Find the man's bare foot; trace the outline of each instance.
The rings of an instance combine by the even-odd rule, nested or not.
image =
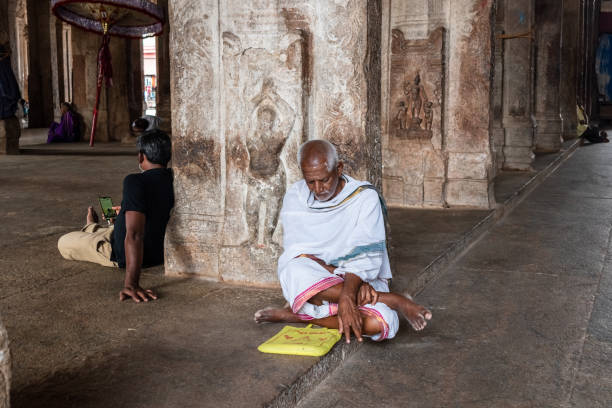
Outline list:
[[[86,219],[86,223],[89,224],[94,223],[98,223],[99,219],[97,214],[91,205],[90,207],[89,205]]]
[[[303,321],[296,315],[292,312],[291,308],[277,308],[269,307],[260,310],[255,313],[254,318],[255,322],[258,323],[274,322],[276,323],[280,322],[291,323],[298,323]]]
[[[406,298],[404,302],[400,305],[400,311],[408,321],[414,330],[419,331],[423,330],[426,326],[428,321],[432,319],[432,314],[429,310],[422,306],[416,303],[411,300]]]

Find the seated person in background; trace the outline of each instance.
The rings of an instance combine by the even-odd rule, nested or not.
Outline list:
[[[162,119],[157,116],[151,115],[145,115],[140,118],[147,121],[149,125],[148,126],[145,130],[148,131],[156,129],[159,129],[159,126],[162,121]]]
[[[285,195],[280,216],[283,229],[284,251],[278,262],[278,274],[284,296],[291,306],[283,309],[266,308],[255,313],[255,322],[307,322],[329,328],[338,328],[349,343],[351,329],[358,340],[362,342],[362,333],[378,340],[394,338],[399,326],[397,312],[401,312],[415,330],[422,330],[432,316],[431,312],[403,295],[389,292],[388,281],[392,276],[386,246],[386,232],[381,200],[377,192],[370,183],[356,180],[343,174],[343,163],[339,161],[335,147],[325,140],[313,140],[302,145],[297,156],[304,179],[294,184]]]
[[[158,298],[151,290],[145,290],[140,287],[139,282],[141,267],[151,266],[163,264],[165,231],[174,202],[172,170],[166,167],[171,157],[171,141],[167,134],[158,130],[145,133],[138,138],[138,163],[142,173],[126,175],[123,184],[123,198],[118,215],[113,225],[106,227],[98,224],[97,215],[92,207],[88,207],[87,224],[79,231],[69,233],[61,237],[58,242],[58,248],[64,259],[94,262],[105,266],[126,268],[124,288],[120,291],[120,301],[131,297],[135,302],[146,301]]]
[[[76,120],[74,111],[70,103],[66,102],[61,102],[61,112],[62,114],[60,123],[53,122],[49,130],[48,135],[47,143],[64,142],[74,142],[79,140],[78,120]]]
[[[597,124],[590,123],[587,115],[582,107],[577,105],[577,120],[578,118],[577,131],[578,137],[583,139],[582,144],[585,140],[592,144],[597,143],[609,143],[609,140],[607,136],[607,132],[605,130],[601,130]]]
[[[131,125],[132,132],[133,132],[135,136],[138,136],[144,133],[148,129],[149,125],[149,123],[146,119],[142,118],[137,118],[139,119],[134,120]]]
[[[161,123],[161,119],[159,117],[150,115],[145,115],[133,121],[131,127],[133,132],[138,135],[146,131],[149,131],[159,129],[159,123]]]

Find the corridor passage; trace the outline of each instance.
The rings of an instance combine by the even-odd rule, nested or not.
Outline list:
[[[612,145],[582,146],[511,213],[473,246],[471,250],[418,296],[417,301],[433,308],[434,320],[425,331],[417,334],[404,325],[396,339],[380,344],[367,343],[334,372],[301,403],[300,407],[352,407],[359,406],[412,407],[611,407],[612,403],[612,251],[610,239],[612,215]]]

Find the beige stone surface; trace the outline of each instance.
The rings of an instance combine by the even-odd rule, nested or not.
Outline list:
[[[494,192],[490,191],[492,186],[485,180],[448,180],[446,187],[446,195],[448,201],[453,203],[454,206],[459,206],[481,208],[486,208],[491,205],[488,200],[488,197]]]
[[[448,179],[487,179],[488,175],[488,167],[489,155],[485,153],[456,153],[449,153],[448,166]]]
[[[10,395],[11,373],[11,361],[8,336],[6,330],[0,320],[0,408],[10,408]]]

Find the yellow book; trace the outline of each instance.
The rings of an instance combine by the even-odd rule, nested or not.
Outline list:
[[[340,340],[341,336],[337,329],[315,328],[311,324],[306,327],[300,327],[286,326],[278,333],[258,347],[258,350],[264,353],[283,354],[309,356],[322,356],[328,353],[331,348]]]

